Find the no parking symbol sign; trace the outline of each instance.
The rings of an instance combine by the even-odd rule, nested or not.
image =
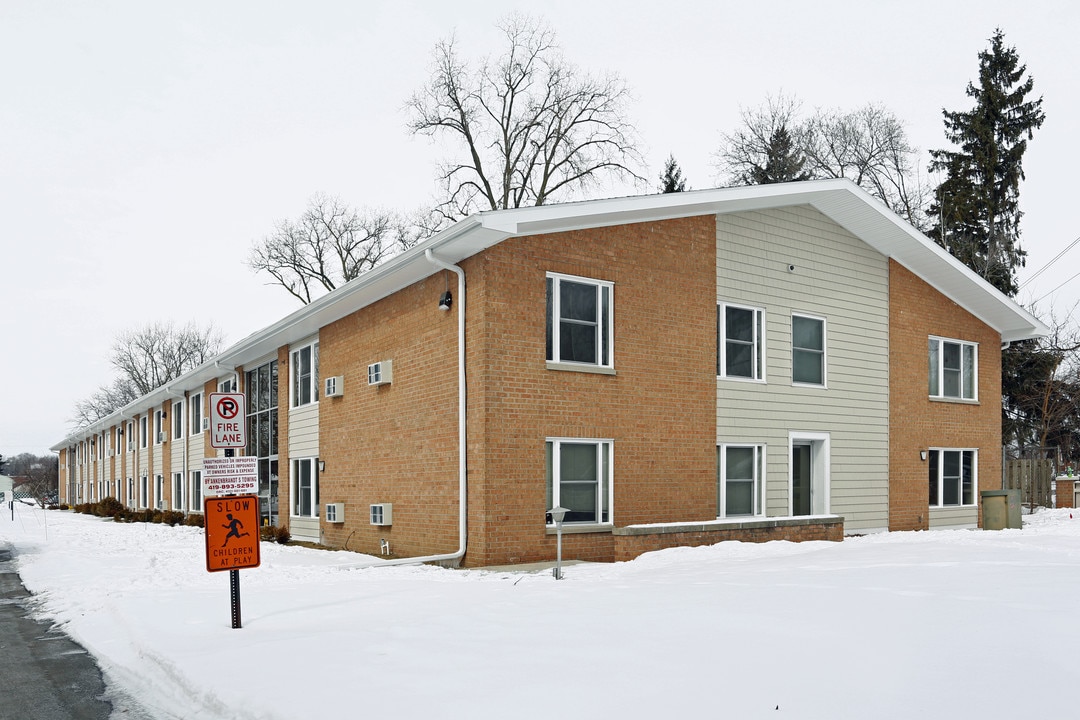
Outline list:
[[[245,396],[243,393],[209,393],[210,412],[211,446],[215,448],[246,448]]]

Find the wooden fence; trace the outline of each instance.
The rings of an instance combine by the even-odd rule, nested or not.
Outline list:
[[[1053,507],[1051,500],[1051,484],[1055,474],[1054,462],[1049,459],[1011,459],[1006,461],[1005,472],[1005,489],[1021,489],[1021,503],[1033,508],[1037,506],[1048,507]]]

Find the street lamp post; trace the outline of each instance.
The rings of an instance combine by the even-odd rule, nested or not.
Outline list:
[[[557,539],[557,562],[556,566],[553,570],[553,576],[558,580],[562,579],[562,525],[565,515],[569,509],[559,506],[548,510],[556,527]]]

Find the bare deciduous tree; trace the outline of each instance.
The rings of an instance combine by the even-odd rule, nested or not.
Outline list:
[[[57,457],[49,455],[41,456],[30,453],[22,453],[11,458],[5,462],[6,467],[5,474],[15,477],[25,477],[29,479],[28,483],[21,485],[15,493],[16,497],[30,497],[43,508],[49,499],[58,490],[58,478],[59,474]]]
[[[447,196],[438,209],[451,220],[477,210],[502,209],[543,204],[556,195],[569,195],[614,176],[642,181],[636,131],[625,117],[630,93],[623,80],[613,73],[594,78],[567,62],[557,49],[555,32],[538,20],[514,14],[499,24],[507,43],[505,51],[493,60],[484,60],[475,70],[459,56],[453,37],[436,44],[431,81],[406,102],[411,133],[447,139],[459,145],[463,154],[445,163],[440,172]]]
[[[223,341],[221,333],[212,325],[202,328],[193,323],[178,328],[171,323],[156,323],[122,333],[113,341],[110,362],[120,374],[89,397],[76,403],[72,424],[77,428],[82,428],[108,415],[139,397],[160,387],[207,361],[219,351]]]
[[[753,168],[766,166],[772,139],[783,128],[790,134],[794,150],[805,163],[802,169],[812,178],[848,178],[874,196],[921,230],[927,226],[925,210],[929,195],[917,161],[917,149],[911,145],[902,122],[889,110],[882,105],[871,103],[852,111],[816,109],[804,119],[801,103],[793,97],[780,95],[775,98],[770,97],[762,107],[742,111],[742,127],[726,135],[717,156],[717,167],[729,182],[741,183],[753,176]]]
[[[297,220],[281,220],[272,234],[253,245],[248,264],[254,271],[267,273],[288,292],[305,304],[364,273],[401,250],[410,247],[434,228],[423,223],[420,216],[408,222],[394,213],[368,210],[362,211],[352,208],[337,198],[317,195],[310,200],[308,207]]]

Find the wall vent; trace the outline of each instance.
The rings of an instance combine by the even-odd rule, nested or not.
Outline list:
[[[392,503],[378,503],[370,505],[370,524],[378,526],[388,526],[392,525]]]
[[[368,365],[368,381],[369,385],[374,386],[390,384],[392,381],[392,360],[385,360]]]
[[[343,376],[332,376],[324,379],[324,397],[339,397],[343,395]]]

